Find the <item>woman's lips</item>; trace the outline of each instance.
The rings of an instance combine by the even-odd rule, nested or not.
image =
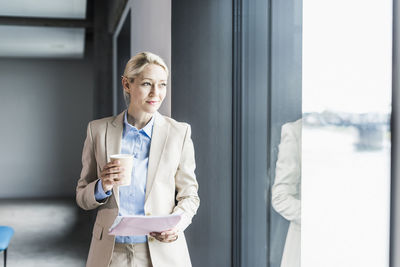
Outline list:
[[[145,101],[148,103],[152,105],[154,105],[158,103],[158,101]]]

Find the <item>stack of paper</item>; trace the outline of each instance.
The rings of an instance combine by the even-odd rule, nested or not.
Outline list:
[[[109,230],[109,235],[127,236],[146,235],[152,232],[162,232],[174,228],[178,223],[181,219],[181,214],[173,214],[175,215],[159,216],[140,216],[136,215],[126,216],[118,216]]]

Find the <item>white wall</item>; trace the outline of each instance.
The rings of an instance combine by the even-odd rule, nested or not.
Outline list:
[[[92,59],[76,60],[15,59],[8,59],[0,58],[0,123],[1,127],[0,142],[0,163],[1,175],[0,198],[45,197],[56,196],[73,196],[75,192],[75,186],[81,170],[81,155],[83,143],[86,133],[86,125],[93,117],[93,84]]]

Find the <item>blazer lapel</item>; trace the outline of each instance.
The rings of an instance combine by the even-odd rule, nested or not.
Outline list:
[[[123,128],[123,119],[125,110],[123,112],[116,116],[112,122],[108,122],[107,124],[106,137],[106,159],[108,163],[110,160],[110,155],[117,154],[119,154],[121,150],[121,143]],[[114,185],[113,189],[113,193],[115,196],[116,201],[119,208],[119,187]]]
[[[164,118],[160,113],[156,112],[155,117],[151,141],[149,157],[148,170],[146,188],[145,201],[146,201],[151,191],[154,180],[156,177],[159,165],[160,160],[164,150],[168,135],[169,131],[169,125]]]

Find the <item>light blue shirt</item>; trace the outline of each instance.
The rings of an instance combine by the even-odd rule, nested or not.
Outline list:
[[[130,186],[123,186],[119,187],[119,216],[130,215],[145,215],[144,210],[148,163],[151,139],[154,121],[154,115],[145,127],[140,130],[127,122],[127,112],[125,112],[124,119],[124,125],[123,134],[121,142],[121,154],[130,154],[134,156],[132,173]],[[143,243],[147,241],[147,236],[116,236],[116,243]],[[102,187],[101,180],[99,180],[96,185],[95,198],[97,201],[101,201],[111,195],[111,190],[105,193]]]

